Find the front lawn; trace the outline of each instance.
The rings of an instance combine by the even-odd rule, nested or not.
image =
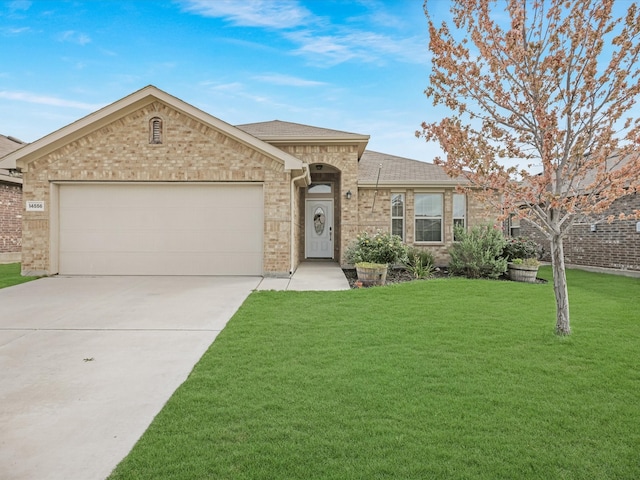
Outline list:
[[[21,276],[21,267],[20,263],[14,263],[10,264],[0,264],[0,288],[4,288],[33,280],[40,277],[25,277]]]
[[[640,350],[640,280],[571,270],[568,274],[573,336],[556,338],[553,284],[527,284],[499,281],[452,279],[421,281],[387,287],[337,292],[255,292],[250,296],[128,456],[112,474],[111,479],[415,479],[431,478],[540,479],[640,478]],[[540,275],[550,279],[550,268],[544,267]]]

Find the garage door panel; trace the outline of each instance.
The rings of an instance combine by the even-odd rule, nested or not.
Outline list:
[[[220,207],[200,208],[175,207],[167,208],[163,207],[161,211],[147,207],[139,207],[134,210],[128,210],[121,207],[121,211],[118,215],[117,225],[112,225],[111,222],[100,225],[93,224],[96,217],[104,218],[113,215],[114,206],[97,208],[88,205],[81,208],[65,208],[66,215],[61,218],[60,227],[65,230],[84,230],[89,225],[93,225],[95,229],[114,231],[113,230],[145,229],[149,228],[191,230],[208,230],[212,228],[212,223],[229,229],[245,228],[249,225],[253,230],[254,224],[261,224],[263,217],[262,207],[247,207],[231,208],[223,207],[225,211],[220,211]]]
[[[249,254],[245,255],[249,261],[238,264],[227,254],[198,253],[186,254],[184,252],[163,254],[163,262],[156,262],[156,256],[149,252],[113,252],[97,257],[90,252],[69,254],[66,262],[69,275],[78,275],[85,274],[86,270],[99,271],[101,275],[123,275],[119,265],[124,264],[128,265],[130,269],[145,272],[127,275],[212,275],[211,271],[215,269],[215,275],[257,275],[252,267],[247,266],[262,261],[262,255]]]
[[[60,190],[59,246],[60,273],[69,274],[192,275],[262,275],[263,224],[263,194],[261,185],[221,185],[83,184],[79,185],[61,185]]]
[[[106,252],[140,253],[147,252],[186,252],[203,253],[210,252],[214,243],[216,252],[227,253],[242,253],[249,254],[261,250],[262,240],[251,231],[222,231],[215,234],[195,230],[189,231],[158,232],[154,234],[154,238],[149,239],[149,231],[129,231],[116,232],[90,231],[64,232],[61,236],[61,244],[66,246],[60,252],[65,255],[75,252],[95,253]]]

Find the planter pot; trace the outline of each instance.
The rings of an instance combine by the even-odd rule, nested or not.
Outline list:
[[[518,264],[508,263],[508,275],[510,280],[521,282],[531,283],[535,283],[538,270],[538,266],[529,266]]]
[[[361,263],[355,265],[357,273],[358,279],[362,284],[364,286],[384,285],[386,281],[387,270],[388,266],[385,264]]]

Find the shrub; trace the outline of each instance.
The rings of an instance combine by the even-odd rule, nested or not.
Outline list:
[[[515,258],[510,261],[511,264],[516,265],[521,265],[529,267],[537,267],[540,265],[539,261],[535,258],[530,257],[528,258]]]
[[[524,259],[527,258],[537,258],[540,249],[537,243],[530,239],[523,237],[519,237],[507,239],[501,255],[508,261],[518,258]]]
[[[407,269],[412,275],[414,278],[419,279],[428,278],[432,276],[435,268],[435,262],[433,254],[426,250],[417,249],[412,247],[407,250],[407,257],[404,263]]]
[[[347,261],[353,264],[365,262],[380,264],[392,264],[406,261],[406,257],[407,247],[402,243],[402,239],[398,236],[382,232],[378,232],[374,235],[370,235],[365,232],[360,234],[357,238],[348,248],[346,254]]]
[[[465,276],[469,278],[498,278],[507,271],[507,260],[502,255],[505,239],[501,231],[487,225],[485,226],[477,226],[468,231],[461,228],[456,229],[456,237],[459,241],[455,243],[450,250],[451,261],[449,267],[452,274]]]

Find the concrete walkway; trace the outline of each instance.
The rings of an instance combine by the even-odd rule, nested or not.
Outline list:
[[[350,286],[343,272],[338,263],[331,261],[306,261],[301,263],[291,278],[277,278],[265,277],[256,290],[282,290],[305,291],[324,291],[349,290]]]

